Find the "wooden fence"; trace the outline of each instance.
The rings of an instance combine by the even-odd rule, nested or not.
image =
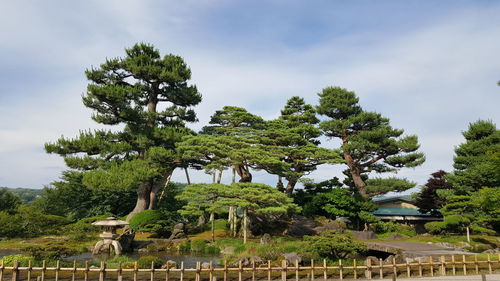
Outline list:
[[[339,260],[338,265],[332,266],[328,265],[325,259],[319,265],[312,259],[309,266],[300,266],[297,261],[293,264],[287,264],[284,260],[281,266],[275,266],[270,261],[258,265],[254,262],[249,266],[245,266],[240,262],[238,267],[229,267],[226,261],[222,267],[216,267],[211,264],[207,267],[202,268],[202,264],[197,262],[196,268],[187,268],[181,263],[180,268],[155,269],[153,264],[148,268],[139,268],[136,262],[132,268],[125,268],[121,263],[115,268],[108,268],[106,262],[101,262],[100,267],[92,267],[86,262],[84,267],[78,267],[75,261],[72,267],[60,267],[58,261],[54,267],[47,266],[44,260],[41,267],[35,267],[30,263],[26,266],[22,266],[15,260],[12,266],[4,266],[3,260],[0,264],[0,281],[13,281],[26,280],[30,281],[61,280],[97,280],[101,281],[110,280],[151,280],[178,280],[182,281],[193,280],[197,281],[206,280],[236,280],[240,281],[247,280],[308,280],[312,281],[316,280],[371,279],[382,279],[386,277],[412,277],[479,274],[484,273],[491,274],[500,269],[500,253],[495,259],[488,255],[486,259],[479,259],[475,256],[448,256],[421,258],[415,261],[408,261],[398,264],[394,258],[388,263],[381,260],[374,262],[370,259],[349,261],[349,265],[344,265],[344,261]]]

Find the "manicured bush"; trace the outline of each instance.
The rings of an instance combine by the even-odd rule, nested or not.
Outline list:
[[[434,234],[440,234],[446,231],[446,224],[443,222],[429,222],[424,225],[424,227],[429,233]]]
[[[5,266],[13,266],[14,261],[18,261],[19,266],[28,266],[29,261],[34,261],[34,259],[33,257],[20,254],[15,254],[17,255],[8,255],[1,258],[1,260],[3,260]]]
[[[412,237],[416,235],[416,232],[413,227],[408,225],[400,224],[390,221],[386,222],[380,221],[378,222],[373,224],[374,230],[377,234],[392,233],[397,233]]]
[[[205,250],[206,245],[207,247],[207,242],[204,240],[195,240],[191,241],[191,251],[194,252],[203,253]]]
[[[170,216],[164,213],[157,210],[145,210],[137,214],[132,217],[129,222],[132,229],[136,231],[151,232],[156,232],[160,236],[166,236],[170,235],[170,231],[176,221]]]
[[[178,245],[179,251],[184,252],[189,252],[191,249],[191,242],[189,241],[185,241],[187,242],[181,243]]]
[[[161,268],[161,267],[163,264],[162,260],[158,257],[152,256],[141,256],[137,261],[139,269],[140,268],[151,268],[152,265],[152,263],[154,268]]]
[[[355,241],[351,233],[340,233],[336,231],[329,231],[324,233],[320,236],[304,236],[304,241],[306,242],[306,246],[305,251],[314,253],[323,258],[336,259],[343,259],[349,256],[355,256],[365,251],[366,249],[365,244]]]
[[[207,245],[204,250],[205,254],[220,254],[221,250],[217,246]]]
[[[464,226],[469,224],[470,223],[469,219],[463,216],[459,215],[449,215],[444,218],[444,222],[446,226],[446,230],[449,231],[455,232],[459,232],[463,231]]]
[[[496,234],[496,231],[489,229],[476,225],[472,225],[471,224],[470,229],[472,232],[473,233],[483,234],[494,235]]]

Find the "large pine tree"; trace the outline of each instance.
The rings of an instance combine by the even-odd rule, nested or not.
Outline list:
[[[191,71],[181,57],[170,54],[161,57],[159,50],[148,44],[140,43],[126,50],[126,57],[109,59],[98,67],[89,69],[85,73],[90,82],[83,97],[83,104],[94,111],[92,119],[98,123],[113,126],[113,130],[82,131],[78,137],[71,139],[63,137],[53,143],[46,144],[46,152],[61,154],[67,165],[72,169],[87,171],[82,182],[93,188],[133,188],[137,190],[137,203],[127,218],[143,210],[153,209],[158,191],[168,182],[175,167],[180,164],[174,148],[182,136],[191,133],[185,126],[186,122],[196,122],[195,112],[190,108],[201,102],[201,95],[195,86],[187,84],[191,77]]]
[[[358,103],[359,99],[355,93],[339,87],[328,87],[318,94],[320,98],[320,103],[317,107],[317,112],[328,118],[320,123],[320,127],[326,136],[341,139],[341,152],[355,187],[362,196],[368,197],[396,190],[402,191],[415,185],[402,179],[397,178],[365,180],[364,177],[372,172],[382,173],[387,172],[394,172],[404,167],[415,167],[421,165],[425,160],[424,154],[417,151],[419,147],[417,135],[403,136],[404,130],[394,128],[389,124],[389,120],[378,113],[365,111]]]

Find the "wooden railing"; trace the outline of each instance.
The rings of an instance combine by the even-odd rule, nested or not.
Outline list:
[[[61,267],[58,261],[55,266],[49,267],[44,260],[42,266],[34,267],[31,262],[26,266],[22,266],[16,261],[10,266],[5,266],[2,260],[0,264],[0,281],[38,280],[37,281],[53,280],[57,281],[61,280],[97,280],[101,281],[110,280],[152,280],[181,280],[193,280],[197,281],[206,280],[236,280],[240,281],[247,280],[312,280],[342,280],[346,278],[359,279],[382,279],[386,277],[412,277],[479,274],[483,273],[492,274],[500,269],[500,254],[495,258],[489,255],[484,259],[479,259],[475,256],[447,256],[422,258],[409,262],[399,263],[393,258],[391,263],[385,263],[381,260],[373,263],[371,259],[361,260],[349,260],[350,265],[345,265],[345,261],[339,260],[337,265],[333,266],[327,265],[327,261],[323,260],[318,266],[312,259],[309,266],[300,266],[296,261],[294,265],[283,261],[281,266],[275,266],[269,261],[258,265],[254,262],[249,266],[244,266],[240,260],[238,267],[230,267],[225,261],[222,267],[215,267],[212,263],[208,266],[202,268],[202,264],[198,261],[195,268],[185,268],[183,263],[177,268],[156,269],[153,264],[148,268],[138,268],[137,263],[133,264],[133,268],[125,268],[121,263],[115,268],[108,268],[106,262],[101,262],[99,267],[90,267],[87,261],[84,267],[78,267],[75,261],[72,267]]]

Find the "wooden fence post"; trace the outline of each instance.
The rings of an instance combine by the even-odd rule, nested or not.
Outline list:
[[[252,281],[255,281],[256,279],[256,268],[255,259],[252,258]],[[211,279],[212,281],[212,278]]]
[[[12,281],[18,281],[19,279],[18,260],[14,260],[13,264],[12,275]]]
[[[395,257],[393,256],[392,260],[393,268],[393,276],[397,277],[397,269]]]
[[[135,281],[137,281],[138,277],[138,265],[137,260],[134,264],[134,268],[133,279]]]
[[[372,279],[371,268],[371,260],[368,258],[367,257],[365,264],[365,277],[368,279]]]
[[[311,281],[314,281],[315,280],[314,271],[314,261],[315,260],[311,259]]]
[[[118,281],[122,281],[123,280],[122,271],[122,262],[119,262],[118,266],[117,279]]]
[[[467,275],[466,259],[464,254],[463,256],[462,254],[463,268],[463,274],[466,275]]]
[[[435,276],[434,275],[433,259],[432,256],[429,256],[430,273],[431,276]]]
[[[242,264],[242,260],[240,258],[238,266],[239,269],[238,274],[238,280],[241,281],[243,280],[242,276],[243,268]]]
[[[268,260],[267,265],[268,265],[267,268],[268,277],[268,281],[271,281],[271,262],[272,261]]]
[[[455,257],[456,256],[452,255],[452,275],[456,276],[454,275],[456,275],[456,270]]]
[[[4,263],[4,262],[3,258],[2,258],[0,266],[0,281],[3,281]]]
[[[41,277],[41,281],[45,281],[46,264],[46,262],[44,259],[42,262],[42,270]]]
[[[423,270],[422,266],[421,257],[419,257],[418,260],[419,273],[419,277],[422,277],[423,275]]]
[[[489,274],[492,274],[492,267],[490,254],[487,255],[488,266]]]
[[[55,277],[55,281],[58,281],[59,279],[59,277],[60,263],[58,259],[56,262]]]
[[[297,258],[295,261],[295,277],[296,281],[299,281],[299,263]]]
[[[407,257],[406,260],[406,265],[407,273],[407,277],[411,277],[411,270],[410,265]]]
[[[213,267],[213,263],[214,262],[210,261],[209,266],[209,281],[213,281],[214,275]],[[256,281],[254,279],[254,275],[252,281]]]
[[[224,281],[227,281],[228,269],[227,264],[227,260],[224,260],[224,270],[223,277]]]
[[[383,279],[383,261],[380,257],[379,259],[379,266],[378,264],[379,270],[379,279]]]
[[[105,277],[105,275],[106,271],[105,273],[106,266],[104,261],[101,261],[99,273],[99,281],[104,281]]]
[[[339,259],[339,270],[340,280],[343,280],[343,268],[342,261],[343,260]]]
[[[476,274],[479,274],[479,265],[477,257],[477,254],[474,255],[475,270]]]
[[[327,264],[326,259],[323,259],[323,276],[325,281],[327,280]]]
[[[196,272],[195,279],[196,281],[200,281],[201,279],[200,273],[201,269],[201,262],[197,261],[199,262],[196,262]]]
[[[444,256],[443,256],[441,256],[441,275],[444,276],[446,275],[445,258]]]
[[[152,261],[151,264],[150,279],[150,281],[154,281],[154,270],[155,272],[154,265],[154,261]]]
[[[89,267],[88,261],[85,261],[85,265],[84,276],[84,281],[88,281]],[[43,281],[43,278],[42,279]]]
[[[287,281],[287,276],[286,272],[287,268],[287,261],[285,260],[282,261],[281,272],[281,277],[282,281]]]
[[[30,259],[28,262],[28,268],[27,277],[27,281],[31,281],[31,276],[32,266],[32,262]]]
[[[180,277],[180,281],[183,281],[184,279],[184,263],[185,262],[181,261],[181,266]],[[135,279],[134,281],[136,281]]]
[[[355,258],[353,261],[354,279],[357,279],[357,261]]]
[[[76,266],[76,260],[73,261],[72,275],[72,279],[70,280],[75,281],[76,269],[77,271]]]

